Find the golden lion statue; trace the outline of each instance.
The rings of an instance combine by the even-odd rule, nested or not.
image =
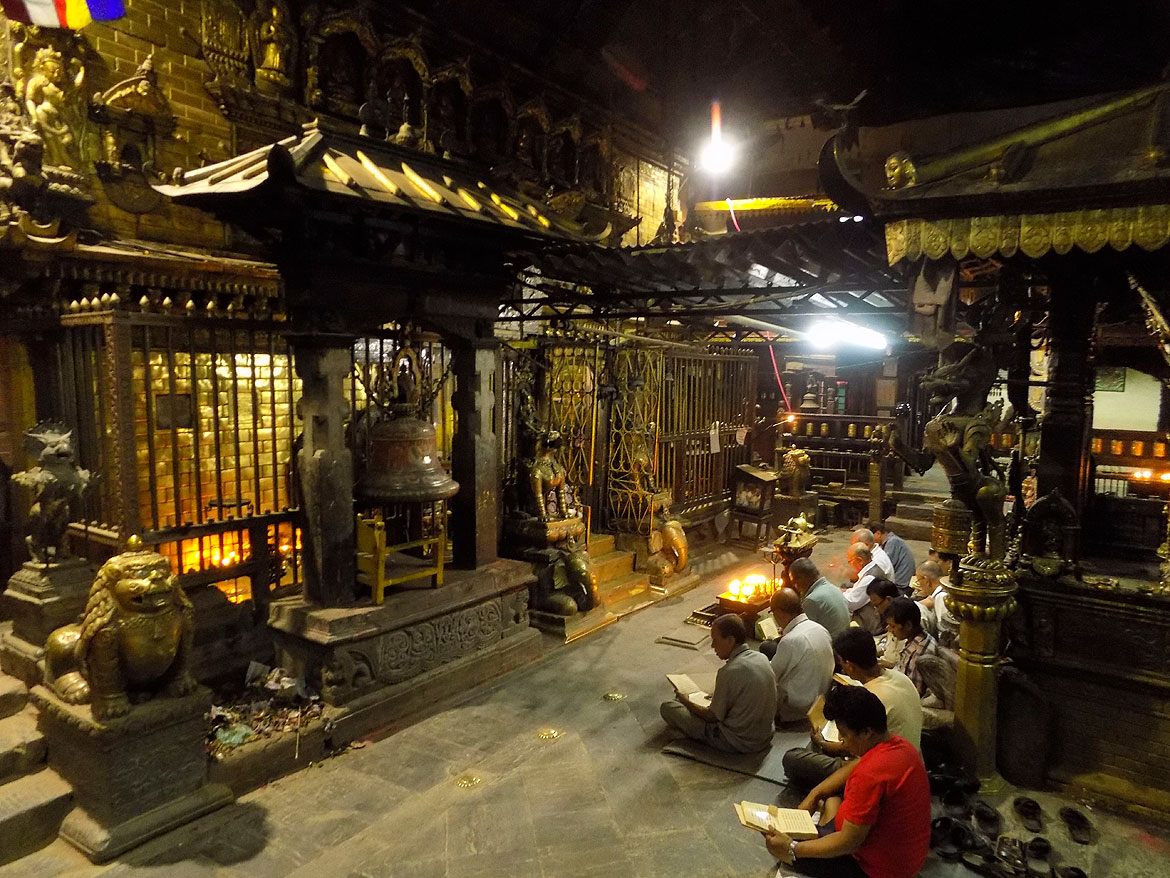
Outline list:
[[[172,573],[168,559],[144,548],[136,535],[127,542],[127,551],[108,560],[97,573],[81,622],[56,629],[46,643],[46,682],[66,703],[91,703],[94,718],[99,721],[123,715],[131,710],[130,692],[148,697],[159,693],[176,698],[193,692],[197,685],[188,668],[194,629],[193,608]]]

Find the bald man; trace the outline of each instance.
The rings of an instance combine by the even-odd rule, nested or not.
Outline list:
[[[884,578],[897,582],[894,571],[894,566],[890,558],[876,539],[872,531],[864,527],[859,527],[851,533],[851,544],[862,544],[869,549],[871,559],[880,571]]]
[[[809,619],[803,611],[800,595],[794,589],[784,588],[774,593],[771,599],[771,612],[782,633],[770,663],[776,678],[777,694],[776,724],[805,720],[808,710],[816,699],[827,692],[835,666],[835,661],[831,637],[823,626]]]

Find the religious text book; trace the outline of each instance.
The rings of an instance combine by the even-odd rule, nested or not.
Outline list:
[[[711,703],[711,696],[703,690],[686,674],[666,674],[667,679],[675,690],[687,698],[692,704],[704,708],[709,708]]]
[[[733,805],[738,818],[744,826],[761,832],[778,831],[795,840],[804,840],[818,837],[819,833],[810,813],[802,809],[788,809],[775,806],[744,801]]]

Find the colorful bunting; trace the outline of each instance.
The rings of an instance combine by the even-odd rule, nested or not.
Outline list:
[[[125,0],[0,0],[4,14],[10,20],[44,27],[78,29],[94,21],[109,21],[125,16]]]

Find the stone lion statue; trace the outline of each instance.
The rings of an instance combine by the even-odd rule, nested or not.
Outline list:
[[[784,495],[798,498],[808,491],[811,481],[811,461],[807,452],[797,448],[793,448],[786,452],[782,459],[782,465],[779,473]]]
[[[159,694],[177,698],[191,693],[198,686],[188,669],[194,629],[193,608],[172,573],[168,559],[143,547],[139,537],[130,537],[127,551],[110,559],[98,570],[81,622],[56,629],[46,643],[46,682],[67,704],[91,703],[94,718],[99,721],[127,714],[130,710],[132,694],[137,701]]]

